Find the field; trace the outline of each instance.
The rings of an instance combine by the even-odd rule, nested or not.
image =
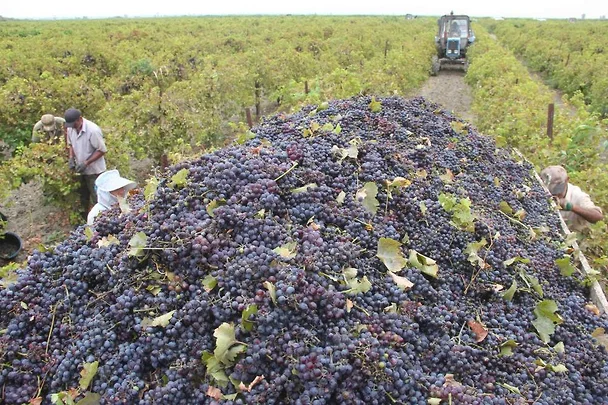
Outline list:
[[[92,21],[0,22],[0,132],[6,155],[0,166],[0,210],[9,216],[7,229],[21,234],[26,246],[15,263],[1,268],[0,307],[10,309],[0,317],[0,402],[13,403],[214,403],[502,403],[601,403],[608,398],[605,320],[588,300],[589,285],[608,275],[608,226],[602,220],[577,237],[596,274],[578,271],[571,239],[560,235],[556,211],[532,175],[547,165],[562,164],[580,187],[608,213],[607,125],[605,99],[608,89],[601,38],[608,35],[608,23],[477,19],[472,26],[478,39],[469,52],[469,70],[430,77],[436,23],[434,18],[280,16],[96,20]],[[45,113],[59,114],[72,105],[102,127],[108,148],[107,165],[136,180],[142,189],[132,197],[130,214],[113,209],[92,229],[78,224],[74,175],[68,170],[63,145],[30,144],[31,127]],[[547,106],[556,103],[552,137],[547,136]],[[552,47],[549,39],[558,37],[560,46]],[[510,148],[522,151],[525,163]]]

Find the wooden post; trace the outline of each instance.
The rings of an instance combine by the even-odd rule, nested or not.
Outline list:
[[[247,107],[245,110],[246,112],[247,123],[248,123],[250,129],[253,125],[253,123],[250,108]]]
[[[260,98],[261,94],[261,85],[259,81],[255,79],[255,104],[256,116],[256,120],[260,120],[259,119],[261,115],[261,102]]]
[[[308,81],[305,81],[305,94],[309,94],[309,90]]]
[[[547,135],[550,139],[552,142],[553,138],[553,129],[554,109],[554,105],[552,102],[548,107],[547,128]]]

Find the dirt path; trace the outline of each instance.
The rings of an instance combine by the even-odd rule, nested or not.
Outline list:
[[[446,110],[451,112],[458,117],[474,124],[475,118],[471,111],[472,97],[472,93],[470,88],[464,81],[464,72],[452,70],[443,70],[436,76],[431,76],[418,93],[419,96],[423,96],[428,100],[439,104]]]

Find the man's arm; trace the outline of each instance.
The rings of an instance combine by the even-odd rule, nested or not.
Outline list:
[[[602,211],[598,207],[588,208],[581,206],[572,205],[572,206],[570,211],[582,217],[587,221],[591,223],[597,223],[603,219],[603,215]]]
[[[89,158],[84,161],[85,165],[89,165],[100,158],[105,155],[105,152],[99,151],[101,150],[96,150]]]
[[[40,140],[39,134],[38,132],[41,128],[43,124],[42,125],[42,121],[38,121],[34,126],[32,132],[32,142],[39,142]]]

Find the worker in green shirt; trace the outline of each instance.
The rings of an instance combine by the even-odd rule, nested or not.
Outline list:
[[[32,143],[43,142],[58,143],[63,139],[65,142],[66,136],[65,123],[65,119],[61,117],[56,117],[51,114],[44,114],[41,118],[33,127],[32,136]]]

